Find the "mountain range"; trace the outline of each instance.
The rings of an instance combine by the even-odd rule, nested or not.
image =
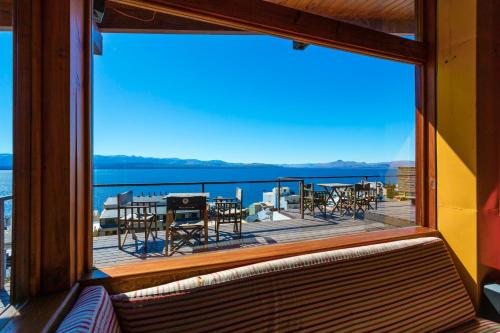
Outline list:
[[[106,156],[102,155],[94,155],[94,169],[157,169],[180,168],[265,168],[272,167],[295,168],[384,168],[404,166],[414,166],[414,161],[402,161],[380,162],[375,163],[348,161],[339,160],[326,163],[285,164],[244,163],[233,163],[220,160],[212,160],[204,161],[196,159],[160,158],[119,155]],[[12,169],[12,154],[0,154],[0,170]]]

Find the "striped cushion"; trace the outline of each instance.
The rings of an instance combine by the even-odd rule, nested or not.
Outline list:
[[[65,318],[57,330],[58,333],[68,332],[77,333],[88,333],[92,332],[99,333],[115,333],[120,332],[117,319],[109,296],[106,290],[101,286],[91,286],[84,289],[81,293],[73,308]]]
[[[449,333],[496,333],[500,332],[500,324],[484,319],[479,318],[459,326],[446,332]]]
[[[112,296],[122,330],[126,332],[266,332],[315,331],[342,332],[411,332],[443,331],[474,319],[474,309],[443,242],[439,238],[428,237],[312,254],[270,261],[188,279],[155,287]]]

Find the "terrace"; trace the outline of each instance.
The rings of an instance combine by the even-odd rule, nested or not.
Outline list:
[[[94,266],[100,268],[166,257],[166,234],[164,220],[166,211],[164,195],[181,186],[197,187],[208,196],[216,198],[217,192],[208,194],[206,191],[225,185],[232,187],[254,184],[261,184],[265,186],[275,186],[272,192],[267,192],[267,197],[275,195],[274,200],[263,204],[272,218],[255,221],[247,216],[243,218],[241,239],[237,238],[230,224],[222,224],[219,232],[220,238],[217,243],[214,216],[208,218],[208,244],[199,243],[193,246],[183,246],[172,256],[181,256],[210,251],[224,250],[321,239],[350,234],[415,226],[415,205],[409,200],[401,201],[389,198],[381,194],[376,206],[359,213],[354,217],[352,212],[333,211],[333,202],[328,202],[326,215],[317,208],[312,212],[304,209],[304,183],[316,183],[315,187],[319,189],[321,183],[333,180],[346,183],[360,181],[380,185],[379,192],[383,192],[381,178],[376,176],[336,176],[328,177],[313,176],[304,178],[288,177],[275,180],[261,180],[218,182],[163,183],[159,184],[105,184],[95,185],[96,188],[112,188],[118,193],[133,187],[138,195],[133,199],[140,202],[149,201],[158,203],[157,212],[161,221],[157,240],[149,239],[146,253],[144,243],[144,231],[137,233],[138,239],[137,243],[129,236],[120,250],[117,246],[116,223],[111,227],[106,227],[110,221],[117,221],[116,197],[108,197],[99,218],[102,229],[94,232],[93,250]],[[161,190],[151,193],[141,193],[140,187],[150,187],[154,185]],[[297,205],[286,205],[287,199],[293,197],[300,198]],[[284,195],[289,188],[298,189],[298,195]],[[260,204],[247,202],[244,206],[248,211],[250,205]],[[391,175],[383,180],[390,183]],[[266,195],[264,191],[263,200]]]

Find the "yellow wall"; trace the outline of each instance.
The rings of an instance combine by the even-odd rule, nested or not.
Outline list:
[[[478,285],[480,281],[480,274],[478,266],[476,176],[476,0],[438,0],[438,31],[437,60],[438,64],[437,95],[437,168],[438,228],[454,254],[459,270],[471,294],[477,303],[480,293]]]

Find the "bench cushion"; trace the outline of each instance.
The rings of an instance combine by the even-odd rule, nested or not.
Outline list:
[[[111,296],[122,330],[126,332],[190,332],[210,331],[225,332],[290,331],[371,332],[375,331],[406,332],[443,331],[473,320],[475,316],[474,309],[443,242],[440,238],[427,237],[305,255],[265,262],[192,278],[151,288]]]
[[[72,309],[63,321],[57,330],[58,333],[65,333],[69,332],[76,333],[99,333],[103,332],[112,333],[116,333],[120,332],[118,321],[108,294],[106,290],[101,286],[92,286],[84,288]]]
[[[455,328],[449,330],[447,333],[496,333],[500,332],[500,324],[484,319],[478,318],[463,325],[461,325]]]

